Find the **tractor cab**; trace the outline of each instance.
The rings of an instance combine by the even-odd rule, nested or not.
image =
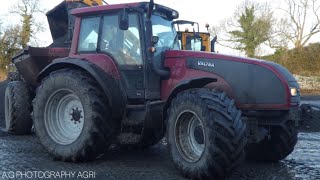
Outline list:
[[[201,51],[210,52],[214,52],[214,44],[216,40],[215,36],[211,42],[210,39],[210,35],[209,31],[207,32],[200,32],[199,28],[199,24],[197,22],[182,20],[177,20],[172,23],[172,25],[175,29],[181,46],[181,50]],[[210,25],[206,24],[206,28],[208,29]]]
[[[162,66],[163,53],[169,50],[180,50],[180,47],[175,30],[172,26],[172,21],[178,17],[178,12],[170,8],[152,3],[142,2],[140,3],[132,3],[117,5],[98,6],[89,8],[81,8],[75,9],[70,13],[75,16],[75,31],[70,54],[70,58],[85,58],[93,62],[97,61],[98,57],[106,59],[115,64],[117,71],[119,71],[121,79],[128,97],[129,101],[136,103],[151,99],[160,99],[160,88],[161,78],[169,78],[170,72]],[[149,6],[153,6],[152,11],[149,11]]]

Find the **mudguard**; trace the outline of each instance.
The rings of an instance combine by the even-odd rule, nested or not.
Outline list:
[[[37,81],[40,82],[44,78],[54,71],[65,68],[73,68],[80,69],[85,71],[93,77],[102,88],[109,101],[112,112],[112,118],[118,118],[122,117],[123,112],[125,108],[126,102],[126,98],[127,96],[122,86],[121,82],[113,77],[109,74],[105,72],[100,68],[96,65],[90,62],[83,59],[67,58],[60,58],[55,60],[42,70],[37,77]]]
[[[176,96],[178,93],[191,88],[201,88],[208,84],[213,82],[217,82],[217,78],[203,77],[201,78],[197,78],[185,80],[178,84],[176,86],[170,93],[170,95],[168,99],[168,102],[170,102],[172,98]]]
[[[193,88],[201,88],[207,85],[208,84],[215,82],[217,82],[217,79],[212,77],[203,77],[199,78],[196,78],[184,80],[175,86],[171,91],[164,106],[164,109],[166,109],[170,106],[172,99],[176,97],[177,94],[185,90],[187,90]],[[166,111],[163,111],[163,119],[166,119],[167,113]]]

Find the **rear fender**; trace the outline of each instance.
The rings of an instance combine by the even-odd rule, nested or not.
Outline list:
[[[109,103],[112,110],[112,118],[121,118],[126,104],[126,94],[122,86],[121,82],[94,64],[85,60],[80,59],[68,58],[62,58],[55,60],[42,70],[38,75],[37,80],[39,83],[52,72],[60,69],[69,68],[79,69],[85,71],[92,76],[100,86],[109,100]]]

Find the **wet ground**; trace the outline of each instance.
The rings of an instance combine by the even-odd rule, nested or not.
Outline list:
[[[305,96],[301,98],[300,104],[308,104],[319,105],[320,107],[320,99],[319,95],[308,95],[310,96]]]
[[[35,135],[23,136],[13,136],[0,131],[0,179],[10,179],[14,173],[18,173],[19,177],[25,177],[22,179],[28,179],[31,175],[41,177],[46,180],[41,172],[53,172],[56,178],[65,177],[61,179],[72,177],[71,174],[63,176],[63,172],[75,173],[74,179],[109,179],[174,179],[183,179],[171,162],[165,144],[161,143],[149,149],[137,151],[121,150],[116,148],[106,155],[93,162],[85,163],[67,163],[56,161],[44,150]],[[299,140],[295,148],[294,152],[281,162],[272,164],[268,163],[261,163],[245,162],[240,168],[236,169],[228,179],[229,180],[249,179],[256,180],[270,179],[271,180],[313,180],[320,179],[320,132],[310,131],[301,131],[299,134]],[[319,98],[315,98],[311,100],[316,103],[320,102]],[[0,110],[0,122],[4,120]],[[0,94],[2,94],[2,89],[0,84]],[[26,175],[20,174],[30,172]],[[3,100],[0,95],[0,102]],[[61,172],[59,177],[57,172]]]

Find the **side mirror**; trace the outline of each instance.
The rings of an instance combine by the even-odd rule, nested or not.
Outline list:
[[[129,20],[128,13],[126,8],[125,8],[120,12],[119,17],[119,28],[122,30],[128,30],[129,26]]]
[[[151,42],[153,46],[154,45],[157,44],[159,40],[159,37],[157,36],[152,36]]]
[[[215,52],[215,44],[217,40],[217,36],[215,36],[211,41],[211,52]]]

